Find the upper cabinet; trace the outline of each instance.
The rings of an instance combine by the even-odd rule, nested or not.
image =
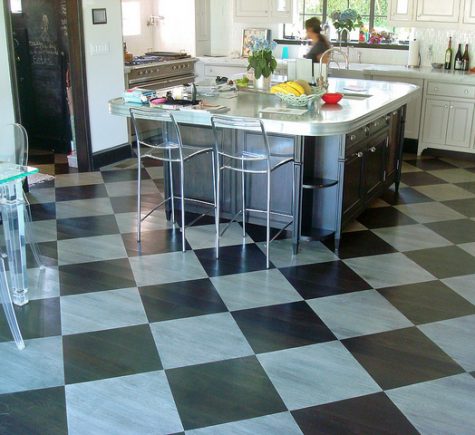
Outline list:
[[[460,5],[461,0],[417,0],[417,8],[416,21],[433,22],[455,23],[459,21]]]
[[[394,25],[408,27],[444,27],[453,29],[462,28],[473,28],[475,23],[475,0],[389,0],[388,15],[389,21]]]
[[[463,17],[463,23],[470,24],[475,24],[475,0],[465,0],[465,5]]]
[[[260,23],[264,24],[273,23],[291,23],[293,20],[294,0],[234,0],[234,22]]]
[[[406,22],[412,22],[414,19],[414,2],[411,0],[391,0],[389,7],[389,21]]]

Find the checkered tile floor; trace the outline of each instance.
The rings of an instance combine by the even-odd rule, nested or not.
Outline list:
[[[220,261],[213,258],[213,227],[208,221],[187,231],[187,252],[181,253],[180,237],[159,211],[145,223],[141,249],[135,243],[135,172],[127,161],[112,170],[82,174],[66,174],[65,162],[41,155],[42,171],[56,172],[55,181],[33,187],[30,193],[35,231],[47,270],[30,269],[31,303],[17,311],[27,348],[20,353],[13,344],[2,312],[0,319],[0,434],[143,434],[147,433],[246,434],[350,433],[381,434],[442,433],[473,434],[475,421],[475,162],[406,156],[400,196],[388,191],[345,232],[338,257],[331,242],[303,244],[301,254],[292,258],[289,241],[279,239],[271,247],[272,268],[266,271],[261,230],[251,225],[244,245],[237,223],[226,233]],[[147,208],[161,199],[161,167],[147,167],[143,203]]]

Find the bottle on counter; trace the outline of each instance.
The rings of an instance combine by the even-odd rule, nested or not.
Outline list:
[[[463,70],[463,62],[461,45],[459,42],[458,47],[458,49],[455,56],[454,66],[454,70],[460,71]]]
[[[462,57],[463,65],[463,70],[465,71],[469,71],[470,67],[469,64],[470,62],[468,48],[468,44],[465,44],[465,48],[464,53]]]
[[[448,48],[446,49],[444,67],[445,69],[450,70],[452,67],[452,63],[453,51],[451,46],[452,44],[452,37],[449,37]]]

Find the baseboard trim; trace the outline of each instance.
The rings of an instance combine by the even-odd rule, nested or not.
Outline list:
[[[92,158],[93,169],[96,170],[100,168],[126,159],[132,157],[131,148],[129,143],[124,143],[113,148],[93,153]]]
[[[467,160],[471,161],[475,161],[475,153],[469,153],[461,151],[445,150],[433,148],[427,148],[423,151],[423,155],[428,154],[435,157],[447,157],[457,159]]]

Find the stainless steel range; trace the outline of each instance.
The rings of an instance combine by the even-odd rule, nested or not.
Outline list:
[[[194,70],[194,65],[197,59],[185,54],[168,52],[152,52],[142,56],[137,56],[129,63],[125,65],[126,85],[127,88],[138,87],[148,89],[161,89],[168,88],[194,82],[195,77]]]

